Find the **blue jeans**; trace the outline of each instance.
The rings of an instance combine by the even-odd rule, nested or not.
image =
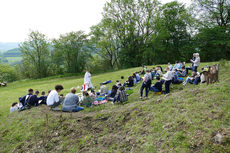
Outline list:
[[[143,90],[145,89],[145,94],[147,98],[148,94],[148,87],[147,83],[144,83],[143,81],[140,91],[140,95],[142,98],[143,94]]]
[[[201,80],[200,81],[200,77],[196,77],[194,81],[193,80],[193,84],[197,85]]]
[[[149,89],[151,89],[151,91],[158,92],[162,92],[160,90],[153,86]]]
[[[197,71],[198,66],[194,66],[192,67],[192,71],[198,72]]]
[[[85,109],[83,108],[85,107],[75,106],[76,107],[71,109],[63,108],[62,111],[67,112],[77,112]]]

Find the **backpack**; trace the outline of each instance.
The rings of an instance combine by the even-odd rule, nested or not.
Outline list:
[[[119,93],[120,101],[121,102],[123,102],[128,101],[128,97],[125,90],[123,90]]]
[[[30,104],[30,98],[34,95],[26,95],[25,102],[24,101],[25,106],[29,106]]]

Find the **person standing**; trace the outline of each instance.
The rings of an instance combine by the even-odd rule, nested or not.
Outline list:
[[[170,85],[172,81],[173,74],[171,70],[170,72],[170,69],[167,67],[166,69],[167,73],[163,75],[163,79],[165,84],[165,94],[171,93],[170,92]]]
[[[91,74],[89,70],[87,70],[84,77],[84,89],[82,90],[88,90],[88,88],[94,88],[91,82]]]
[[[191,61],[193,64],[192,71],[193,71],[197,72],[197,68],[198,68],[200,64],[200,60],[199,53],[196,53],[195,56],[196,57],[195,60],[191,60]]]
[[[145,71],[148,72],[144,75],[143,80],[143,81],[140,91],[140,99],[142,99],[143,93],[144,88],[145,90],[145,95],[147,99],[148,95],[149,86],[151,86],[151,84],[148,84],[151,82],[150,77],[148,73],[149,73],[149,70]]]

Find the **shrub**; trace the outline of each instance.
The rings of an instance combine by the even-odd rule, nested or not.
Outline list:
[[[0,64],[0,82],[4,82],[5,81],[9,82],[16,81],[18,79],[17,74],[17,73],[14,67],[4,64]]]

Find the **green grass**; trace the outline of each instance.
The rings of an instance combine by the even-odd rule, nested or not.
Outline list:
[[[79,76],[75,77],[58,78],[54,78],[35,80],[27,80],[11,83],[5,88],[0,88],[0,118],[1,122],[0,127],[0,152],[138,152],[230,152],[230,78],[230,66],[221,68],[220,75],[220,82],[209,86],[205,84],[195,86],[191,85],[184,87],[181,85],[171,85],[171,94],[167,96],[161,95],[156,95],[151,93],[149,99],[139,101],[139,94],[140,84],[134,88],[134,93],[129,97],[129,101],[124,104],[113,105],[109,103],[97,107],[89,108],[81,112],[75,113],[66,113],[50,111],[47,107],[42,106],[18,113],[9,114],[10,104],[17,100],[19,96],[23,96],[26,92],[28,88],[47,91],[53,88],[57,84],[62,84],[65,88],[62,93],[67,94],[70,88],[83,85],[83,78]],[[122,75],[126,78],[139,68],[134,68],[97,75],[92,77],[93,84],[98,90],[100,82],[108,80],[114,81],[119,80]],[[219,144],[214,141],[214,137],[219,131],[223,136],[223,141]],[[214,63],[204,63],[201,65],[210,65]],[[107,85],[110,89],[112,84]]]

